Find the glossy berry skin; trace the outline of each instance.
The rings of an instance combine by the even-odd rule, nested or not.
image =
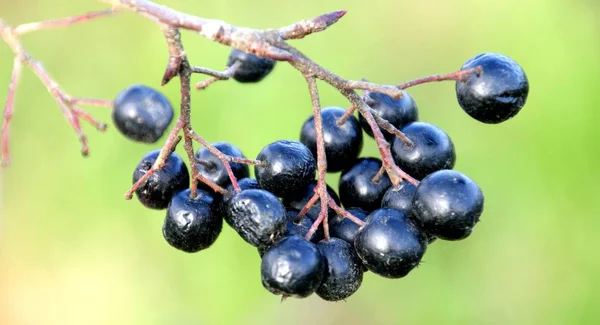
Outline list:
[[[227,187],[231,182],[225,167],[219,159],[209,151],[206,147],[202,147],[197,151],[196,156],[197,159],[204,162],[209,165],[201,164],[197,164],[198,172],[204,177],[222,187]],[[226,155],[234,157],[245,158],[243,154],[239,148],[229,143],[223,142],[218,142],[213,144],[214,147]],[[231,168],[233,173],[236,177],[236,179],[241,179],[249,177],[249,169],[247,165],[239,163],[230,163]],[[202,182],[198,182],[198,187],[212,191],[212,189]]]
[[[338,215],[330,221],[329,224],[330,235],[337,238],[341,239],[349,243],[354,244],[354,241],[359,229],[359,225],[348,219],[340,215]],[[368,216],[368,212],[362,209],[358,208],[350,208],[345,210],[349,213],[363,221],[365,221]]]
[[[340,127],[337,122],[345,113],[344,109],[336,107],[328,107],[321,110],[325,152],[328,172],[338,172],[350,167],[356,160],[359,155],[363,145],[363,135],[358,121],[354,116],[350,116]],[[310,149],[315,159],[317,159],[317,146],[316,133],[313,115],[302,126],[300,137],[300,141]]]
[[[371,271],[384,277],[393,278],[400,278],[406,276],[412,269],[418,265],[426,250],[426,238],[404,212],[394,209],[382,208],[371,213],[367,219],[366,224],[358,233],[354,242],[356,250],[364,265]]]
[[[384,174],[376,184],[371,180],[376,176],[382,165],[381,160],[374,158],[361,158],[349,169],[344,171],[341,176],[339,183],[339,193],[342,204],[346,207],[358,207],[370,212],[380,207],[381,201],[386,191],[392,184],[387,174]]]
[[[401,131],[412,141],[413,145],[409,147],[398,138],[394,140],[391,150],[395,161],[400,168],[416,179],[421,179],[435,171],[443,169],[449,169],[453,167],[456,160],[455,149],[453,143],[448,135],[441,129],[433,124],[422,122],[415,122],[407,125]]]
[[[291,208],[286,208],[286,216],[287,220],[286,229],[284,236],[291,236],[295,235],[300,237],[305,238],[311,227],[314,221],[306,215],[298,222],[296,222],[298,214],[300,213],[300,210],[295,209]],[[315,243],[317,243],[324,238],[323,228],[319,227],[310,240]]]
[[[265,167],[255,165],[255,176],[261,188],[271,192],[278,197],[287,198],[293,198],[298,192],[303,190],[314,180],[316,172],[316,163],[309,149],[301,143],[296,141],[280,140],[265,146],[258,155],[257,160],[267,163]]]
[[[227,206],[227,214],[225,219],[230,226],[246,241],[255,247],[262,246],[269,246],[282,236],[285,231],[287,222],[285,209],[279,200],[272,194],[264,190],[258,189],[249,189],[241,192],[233,196]]]
[[[316,245],[297,236],[289,236],[282,239],[267,250],[262,257],[261,268],[261,275],[263,286],[269,291],[274,294],[303,298],[308,296],[315,292],[322,280],[325,272],[326,265],[326,261],[317,248]]]
[[[407,92],[403,90],[403,97],[398,99],[394,99],[386,94],[374,92],[368,92],[368,99],[372,100],[372,103],[369,103],[371,108],[377,113],[377,115],[387,121],[398,129],[400,129],[407,124],[418,120],[418,108],[412,96]],[[373,133],[371,128],[366,120],[362,115],[359,115],[359,121],[362,128],[370,137],[373,137]],[[387,141],[393,140],[395,136],[392,134],[380,128]]]
[[[497,53],[484,53],[471,58],[460,69],[465,70],[482,67],[483,71],[479,77],[474,74],[469,75],[466,82],[456,82],[456,92],[458,101],[463,110],[472,117],[484,123],[494,124],[503,122],[515,116],[525,104],[529,90],[529,83],[526,75],[522,68],[515,61],[508,57]]]
[[[276,61],[268,58],[261,58],[253,54],[246,53],[235,49],[232,49],[228,59],[227,66],[230,67],[237,61],[241,61],[241,66],[234,72],[233,77],[236,81],[243,83],[250,83],[259,82],[271,72],[275,65]]]
[[[152,209],[165,209],[175,194],[189,187],[190,182],[188,169],[180,156],[173,152],[167,159],[164,167],[153,174],[136,190],[136,195],[141,203],[145,206]],[[160,150],[156,150],[148,153],[144,156],[137,166],[133,174],[133,182],[134,184],[149,171],[159,155]]]
[[[338,301],[343,300],[349,297],[358,290],[362,282],[363,276],[363,266],[352,244],[337,238],[330,238],[330,240],[323,240],[318,243],[317,247],[325,259],[327,265],[321,285],[317,288],[316,293],[318,296],[327,301]]]
[[[317,181],[312,181],[304,190],[297,192],[297,196],[291,198],[287,198],[283,200],[284,206],[292,208],[301,211],[315,193],[314,189],[317,185]],[[307,216],[313,220],[316,220],[321,210],[320,199],[308,210]],[[336,192],[327,184],[327,191],[331,197],[339,206],[340,200]],[[336,214],[334,210],[328,207],[328,217],[331,218]]]
[[[382,199],[381,208],[391,208],[395,209],[400,210],[410,215],[412,208],[412,200],[414,193],[416,189],[416,186],[406,181],[402,181],[396,188],[392,186],[387,191]]]
[[[133,85],[119,93],[114,101],[114,107],[112,113],[112,119],[117,129],[126,137],[134,141],[145,143],[154,143],[159,140],[173,119],[174,114],[172,106],[166,97],[159,92],[149,87],[141,85]]]
[[[482,191],[475,182],[460,172],[449,170],[441,170],[430,175],[423,179],[416,190],[413,199],[413,217],[426,233],[442,239],[449,240],[458,240],[469,237],[483,210],[484,198]]]
[[[172,199],[167,209],[167,214],[163,226],[163,236],[170,245],[185,252],[191,253],[199,251],[207,248],[215,242],[221,231],[222,227],[222,218],[213,213],[213,199],[209,193],[201,190],[198,194],[195,199],[190,198],[190,189],[178,193]]]

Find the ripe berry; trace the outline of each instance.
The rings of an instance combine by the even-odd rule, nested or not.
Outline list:
[[[263,256],[261,266],[261,275],[263,286],[272,293],[278,295],[282,294],[286,296],[291,296],[301,298],[306,297],[313,293],[321,283],[323,278],[326,266],[326,262],[322,255],[314,244],[297,236],[289,236],[282,239],[267,250]]]
[[[226,189],[228,193],[226,195],[222,195],[218,207],[218,212],[221,216],[225,217],[227,213],[227,205],[235,194],[235,191],[232,184],[229,184]],[[259,189],[258,182],[253,178],[243,178],[238,180],[238,184],[241,191],[249,189]]]
[[[381,207],[384,208],[391,208],[395,209],[400,210],[410,215],[412,208],[412,200],[416,186],[406,181],[404,181],[399,184],[397,188],[391,187],[389,188],[383,197]]]
[[[340,215],[339,214],[329,222],[330,232],[330,236],[338,238],[346,241],[349,243],[354,244],[354,241],[359,229],[359,225],[348,219]],[[368,216],[367,211],[359,208],[350,208],[346,211],[363,221],[365,221]]]
[[[213,213],[213,199],[210,193],[200,190],[194,200],[190,196],[190,189],[177,193],[172,199],[167,209],[167,214],[163,226],[163,236],[170,245],[180,250],[191,253],[199,251],[207,248],[215,242],[221,231],[222,227],[222,218]]]
[[[422,229],[433,236],[448,240],[459,240],[468,237],[483,211],[484,197],[482,192],[478,185],[471,179],[459,172],[451,170],[442,170],[429,175],[423,179],[416,190],[413,199],[413,216]]]
[[[206,148],[202,147],[196,152],[196,158],[204,163],[198,164],[197,163],[198,171],[202,176],[222,187],[227,187],[231,182],[225,167],[219,159]],[[239,148],[229,143],[223,142],[213,143],[213,146],[224,154],[234,157],[245,158],[243,154]],[[239,179],[245,178],[249,176],[249,169],[247,165],[239,163],[230,163],[231,168],[235,177]],[[212,190],[207,185],[201,182],[197,182],[199,187],[208,190]]]
[[[286,140],[279,140],[264,147],[258,155],[257,160],[262,161],[267,165],[264,167],[257,165],[255,167],[255,176],[261,188],[271,192],[275,195],[284,198],[290,198],[296,196],[298,192],[305,189],[315,178],[316,164],[311,152],[306,146],[299,142]]]
[[[454,146],[449,136],[443,130],[432,124],[421,122],[412,122],[400,130],[412,141],[413,145],[408,146],[398,138],[394,140],[392,147],[392,153],[395,161],[403,170],[416,179],[421,179],[435,171],[443,169],[448,169],[453,167],[456,159]]]
[[[349,169],[344,171],[341,176],[339,183],[339,193],[342,204],[346,207],[358,207],[368,211],[372,211],[380,207],[383,196],[387,190],[391,186],[391,182],[387,174],[382,175],[378,182],[373,182],[373,178],[375,177],[382,166],[381,160],[374,158],[361,158]]]
[[[352,244],[337,238],[332,238],[329,240],[323,240],[318,243],[317,247],[325,259],[327,267],[321,284],[316,290],[316,294],[323,299],[329,301],[337,301],[345,299],[349,297],[358,290],[362,282],[363,276],[363,266]]]
[[[133,85],[119,93],[114,102],[114,107],[112,113],[113,120],[118,130],[130,140],[146,143],[155,143],[163,134],[173,119],[174,114],[173,109],[166,97],[159,92],[146,86],[138,85]]]
[[[283,200],[284,206],[292,208],[299,210],[302,210],[315,193],[314,189],[317,185],[317,181],[313,181],[303,190],[297,192],[295,198],[287,198]],[[316,220],[321,210],[320,199],[308,210],[307,216],[314,220]],[[339,206],[340,200],[338,196],[332,188],[327,184],[327,191],[329,195]],[[328,208],[328,214],[329,218],[335,217],[335,212],[332,208]]]
[[[227,214],[225,219],[230,226],[246,241],[254,246],[269,246],[285,233],[287,219],[285,209],[279,200],[272,194],[264,190],[258,189],[249,189],[241,192],[233,196],[227,206]]]
[[[340,127],[337,122],[345,113],[344,109],[336,107],[328,107],[321,110],[324,140],[325,153],[327,161],[327,172],[338,172],[350,167],[356,160],[360,153],[363,143],[363,137],[358,121],[354,116],[350,116]],[[314,120],[314,116],[311,116],[303,125],[301,130],[300,141],[310,149],[315,159],[317,159],[317,144]]]
[[[295,235],[300,237],[305,238],[311,227],[313,223],[312,219],[305,215],[299,222],[296,222],[298,214],[300,213],[300,210],[295,209],[291,208],[286,208],[286,216],[287,220],[286,230],[283,236],[291,236]],[[320,241],[324,236],[322,227],[319,227],[310,240],[316,243]]]
[[[189,187],[189,174],[186,165],[178,154],[172,153],[166,160],[164,167],[153,174],[136,190],[136,194],[139,200],[144,206],[154,209],[166,209],[172,197],[177,193]],[[150,152],[145,155],[137,166],[133,174],[133,182],[134,184],[149,171],[159,155],[160,150],[156,150]]]
[[[261,58],[255,55],[234,49],[232,49],[228,59],[227,66],[230,67],[237,61],[241,62],[241,66],[234,72],[233,77],[236,81],[244,83],[259,82],[271,72],[275,65],[276,61],[268,58]]]
[[[515,61],[508,57],[497,53],[484,53],[471,58],[462,66],[461,70],[467,70],[482,66],[483,72],[479,77],[473,74],[469,75],[466,82],[456,82],[456,92],[458,101],[463,110],[472,117],[482,122],[491,124],[500,123],[513,117],[519,112],[526,102],[529,90],[529,85],[527,77],[524,71]]]
[[[371,271],[379,275],[390,278],[398,278],[403,277],[409,273],[412,269],[418,265],[426,250],[426,238],[417,228],[404,212],[394,209],[382,208],[371,213],[367,219],[366,224],[358,233],[354,242],[356,251],[366,267]]]
[[[373,100],[369,104],[379,117],[387,121],[398,129],[400,129],[407,124],[418,120],[418,109],[414,100],[408,92],[403,91],[403,97],[396,99],[382,93],[372,92],[368,92],[368,99]],[[359,115],[360,124],[365,132],[370,136],[373,137],[373,133],[371,128],[366,120],[362,115]],[[381,129],[384,136],[389,142],[396,136],[382,129]]]

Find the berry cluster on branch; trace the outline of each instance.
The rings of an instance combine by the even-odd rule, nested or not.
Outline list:
[[[161,148],[145,155],[134,171],[132,186],[125,195],[128,200],[135,194],[144,205],[153,209],[168,209],[162,233],[169,244],[182,251],[195,252],[208,248],[218,238],[224,219],[246,241],[257,248],[262,257],[262,283],[270,292],[284,296],[305,297],[315,292],[325,300],[342,300],[354,293],[361,284],[363,272],[367,270],[388,278],[402,278],[419,264],[428,244],[436,239],[457,240],[468,237],[483,211],[483,195],[477,184],[461,173],[453,170],[455,159],[454,144],[445,132],[433,124],[418,121],[417,104],[404,89],[429,82],[455,81],[458,103],[471,117],[486,123],[500,123],[516,115],[524,105],[528,94],[529,84],[521,67],[510,58],[496,53],[485,53],[468,60],[459,71],[422,78],[396,85],[384,85],[362,80],[348,80],[319,65],[287,42],[327,29],[347,13],[337,11],[276,29],[259,30],[235,26],[220,20],[200,18],[146,0],[104,0],[112,9],[62,19],[11,26],[0,19],[0,36],[14,54],[14,66],[5,107],[2,131],[2,163],[9,163],[9,132],[17,85],[23,66],[29,67],[39,78],[56,101],[80,140],[83,154],[87,156],[89,149],[79,121],[84,120],[103,132],[106,126],[81,109],[81,105],[112,107],[113,124],[126,137],[136,142],[155,143],[166,133],[174,115],[170,102],[159,92],[147,86],[135,85],[124,90],[112,101],[72,97],[59,87],[42,65],[27,52],[19,40],[23,34],[43,29],[70,25],[125,10],[130,10],[155,22],[165,37],[169,57],[161,84],[165,85],[178,76],[180,85],[180,115]],[[299,141],[279,140],[264,147],[255,160],[247,159],[240,149],[229,143],[210,143],[193,130],[191,123],[191,94],[193,73],[209,76],[194,86],[201,91],[218,81],[233,79],[242,83],[257,83],[270,74],[278,61],[285,62],[300,72],[305,79],[312,105],[312,114],[303,125]],[[232,48],[224,71],[191,65],[187,57],[180,34],[182,28]],[[321,107],[317,79],[333,87],[348,100],[349,108]],[[364,132],[375,140],[381,158],[360,157]],[[327,172],[342,172],[337,194],[325,181]],[[173,151],[182,140],[190,167]],[[254,165],[255,179],[251,178],[248,165]],[[194,142],[202,147],[195,153]]]

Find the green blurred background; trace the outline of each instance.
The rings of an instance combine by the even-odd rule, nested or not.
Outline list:
[[[1,172],[2,184],[0,231],[0,324],[500,324],[600,324],[599,184],[600,124],[598,85],[600,81],[600,3],[596,0],[536,0],[318,1],[166,0],[162,3],[204,17],[217,17],[238,25],[262,28],[277,27],[337,9],[348,9],[348,14],[330,30],[293,43],[322,65],[348,78],[365,78],[382,83],[397,83],[427,75],[457,70],[465,60],[481,52],[492,51],[508,54],[523,66],[532,85],[527,105],[517,117],[501,125],[483,125],[464,114],[456,102],[453,83],[424,85],[411,90],[420,108],[421,119],[441,126],[453,137],[458,157],[456,168],[478,181],[486,196],[486,209],[472,236],[463,242],[437,242],[430,247],[420,268],[401,280],[388,280],[366,273],[362,288],[346,302],[328,303],[316,297],[281,302],[261,287],[257,250],[247,245],[227,226],[211,249],[192,255],[171,249],[160,235],[164,211],[150,211],[122,196],[131,183],[132,170],[144,153],[158,146],[128,142],[113,128],[101,135],[86,125],[92,153],[86,160],[79,155],[79,143],[51,97],[29,70],[25,70],[17,95],[12,137],[13,166]],[[22,38],[24,43],[71,95],[109,99],[134,82],[158,87],[167,58],[164,40],[154,23],[127,12],[74,27],[33,33]],[[300,126],[311,111],[308,93],[300,74],[283,63],[260,85],[241,85],[234,82],[220,83],[192,96],[194,129],[210,141],[230,141],[240,146],[248,157],[255,157],[263,145],[278,139],[298,139]],[[0,17],[13,24],[67,16],[104,7],[96,1],[0,0]],[[186,32],[182,36],[193,65],[223,68],[229,49]],[[0,85],[4,90],[10,77],[12,53],[0,43]],[[323,105],[348,106],[335,91],[321,83]],[[179,101],[176,81],[163,89],[175,105]],[[109,109],[89,108],[92,114],[105,121],[110,121]],[[374,142],[368,138],[362,155],[377,155]],[[336,188],[338,175],[331,175],[328,182]],[[0,92],[0,102],[4,103],[6,91]]]

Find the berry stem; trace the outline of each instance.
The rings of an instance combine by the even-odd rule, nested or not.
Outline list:
[[[237,61],[226,69],[222,71],[218,71],[206,68],[200,67],[192,67],[192,72],[212,76],[212,78],[207,79],[196,84],[195,87],[198,90],[206,89],[210,85],[215,82],[221,80],[226,80],[230,79],[233,75],[239,68],[243,63],[239,61]]]
[[[227,194],[227,190],[206,178],[200,173],[196,173],[195,179],[199,180],[200,181],[210,187],[213,191],[224,195]],[[196,195],[197,194],[194,194],[194,199]]]
[[[102,107],[113,108],[115,102],[108,100],[95,99],[89,98],[85,98],[73,97],[71,98],[70,99],[70,104],[73,105],[80,105],[93,106]]]
[[[28,23],[23,24],[19,25],[14,28],[14,32],[18,35],[22,35],[24,34],[41,30],[72,25],[77,23],[84,22],[91,20],[95,18],[106,16],[117,12],[116,8],[98,11],[90,12],[81,15],[45,21]]]
[[[386,171],[385,167],[383,166],[382,166],[376,175],[373,177],[372,182],[375,183],[379,183],[379,182]]]
[[[378,125],[386,131],[394,135],[402,141],[406,146],[410,147],[414,146],[411,140],[402,132],[386,120],[377,115],[373,109],[369,108],[369,111],[376,121]]]
[[[299,223],[302,219],[312,207],[319,199],[319,193],[316,192],[316,190],[314,194],[311,198],[304,206],[302,210],[299,213],[295,221]]]
[[[443,81],[464,81],[468,75],[472,74],[476,74],[478,77],[482,72],[482,67],[478,66],[477,68],[465,70],[461,70],[450,73],[430,76],[406,82],[398,85],[397,87],[400,89],[404,89],[418,85],[427,83]]]
[[[356,110],[356,107],[354,106],[349,107],[351,108],[346,109],[345,113],[338,119],[336,123],[338,127],[341,127],[346,121],[349,117],[353,115]]]
[[[107,125],[104,123],[98,121],[90,115],[90,114],[76,106],[73,106],[72,109],[73,113],[77,116],[81,118],[89,123],[93,126],[99,131],[102,132],[106,131]]]
[[[10,126],[13,114],[15,95],[16,97],[16,89],[21,76],[22,68],[22,63],[16,57],[14,60],[10,83],[4,110],[3,116],[2,139],[2,166],[4,167],[10,165],[9,137],[10,135]]]
[[[348,219],[362,227],[363,226],[365,225],[365,222],[356,217],[350,213],[346,210],[342,209],[333,199],[329,199],[329,207],[331,207],[338,215],[342,215],[343,217]]]

